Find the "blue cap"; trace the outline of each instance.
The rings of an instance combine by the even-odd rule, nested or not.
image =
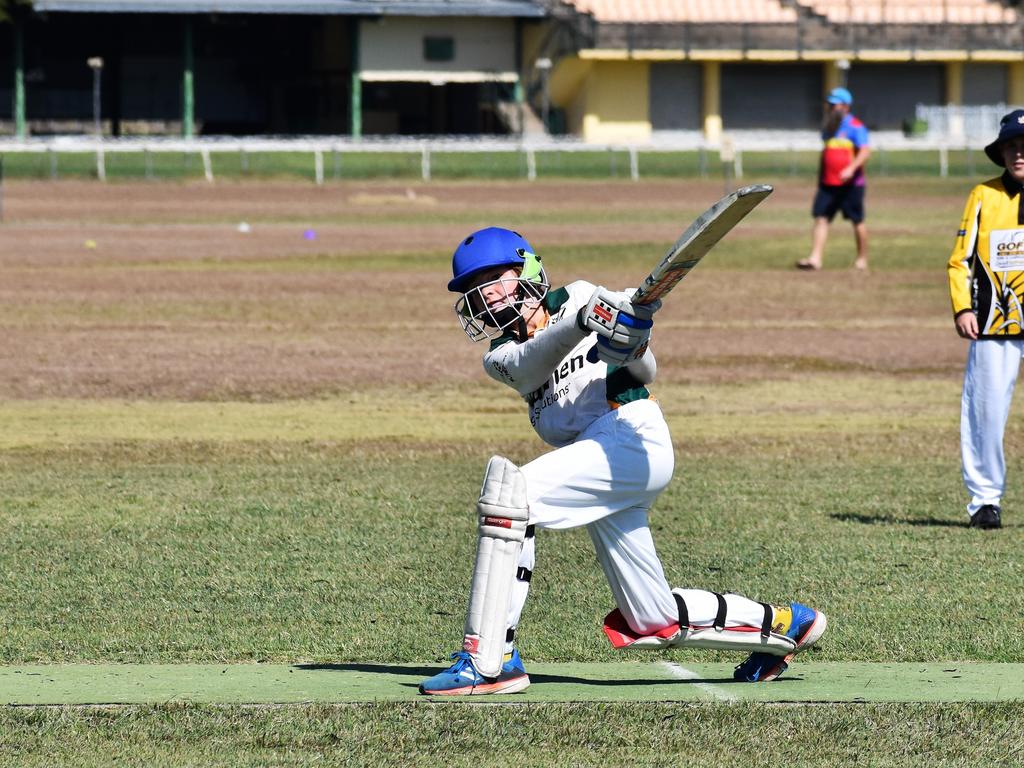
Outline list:
[[[984,148],[986,154],[998,167],[1005,167],[1000,146],[1006,140],[1024,135],[1024,109],[1018,109],[1002,117],[1000,123],[1000,129],[997,139]]]
[[[837,87],[830,91],[826,99],[829,104],[840,104],[851,105],[853,100],[852,94],[848,89],[841,87]]]

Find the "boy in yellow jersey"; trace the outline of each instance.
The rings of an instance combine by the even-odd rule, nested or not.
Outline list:
[[[702,647],[748,652],[733,676],[751,682],[772,680],[784,671],[793,655],[813,645],[827,628],[825,614],[797,602],[775,606],[735,594],[669,586],[648,525],[649,509],[672,479],[675,450],[663,414],[649,390],[657,369],[649,342],[656,305],[632,305],[629,293],[613,292],[580,279],[552,290],[538,255],[518,232],[492,226],[466,236],[454,253],[449,290],[459,296],[454,308],[465,332],[474,341],[489,340],[482,362],[488,376],[522,396],[533,430],[554,449],[521,466],[497,455],[489,460],[476,509],[478,517],[477,547],[461,649],[452,655],[453,665],[420,683],[420,692],[429,695],[476,695],[520,692],[531,683],[514,641],[534,570],[535,538],[540,531],[586,527],[617,608],[605,617],[604,633],[615,648]]]
[[[1005,489],[1004,430],[1024,347],[1022,304],[1024,300],[1024,157],[1024,109],[1004,115],[997,139],[985,148],[986,155],[1003,170],[1002,175],[975,186],[970,193],[948,265],[949,289],[957,334],[970,340],[961,403],[961,446],[963,479],[970,498],[967,508],[971,527],[993,529],[1001,527],[1001,498]]]

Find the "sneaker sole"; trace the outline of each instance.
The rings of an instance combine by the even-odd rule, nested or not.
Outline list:
[[[441,690],[421,690],[421,694],[435,696],[461,696],[495,694],[507,694],[516,693],[526,689],[531,683],[527,674],[513,679],[473,686],[465,686],[460,688]]]
[[[787,670],[790,662],[794,656],[812,646],[821,638],[827,627],[827,617],[821,611],[816,611],[815,619],[801,637],[797,638],[795,650],[779,659],[778,664],[763,674],[760,679],[761,682],[768,682],[774,680]]]

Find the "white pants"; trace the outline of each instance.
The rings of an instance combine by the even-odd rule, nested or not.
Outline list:
[[[963,480],[970,497],[967,512],[971,516],[986,504],[998,505],[1005,489],[1005,465],[1003,438],[1021,358],[1024,353],[1024,340],[1012,339],[982,339],[971,342],[968,353],[964,379],[961,408],[961,445]]]
[[[520,468],[525,475],[530,523],[538,528],[565,529],[586,525],[616,604],[631,628],[641,635],[653,633],[678,622],[678,610],[659,559],[648,524],[648,509],[671,479],[674,467],[674,453],[669,432],[659,406],[651,399],[629,403],[599,418],[574,443],[543,455]],[[730,626],[738,623],[759,626],[764,614],[760,604],[734,594],[728,596]],[[717,600],[712,593],[686,594],[691,624],[712,624],[717,608]],[[516,629],[527,596],[528,582],[516,580],[510,605],[509,628]],[[535,538],[526,539],[519,565],[532,571],[534,566]]]

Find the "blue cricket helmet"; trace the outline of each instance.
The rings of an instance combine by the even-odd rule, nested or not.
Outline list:
[[[470,234],[460,244],[453,254],[452,265],[453,278],[448,283],[448,291],[460,293],[465,291],[465,286],[475,274],[488,269],[501,266],[521,268],[520,277],[531,282],[543,282],[544,279],[539,257],[534,254],[531,246],[521,235],[514,231],[498,227],[489,227]]]

